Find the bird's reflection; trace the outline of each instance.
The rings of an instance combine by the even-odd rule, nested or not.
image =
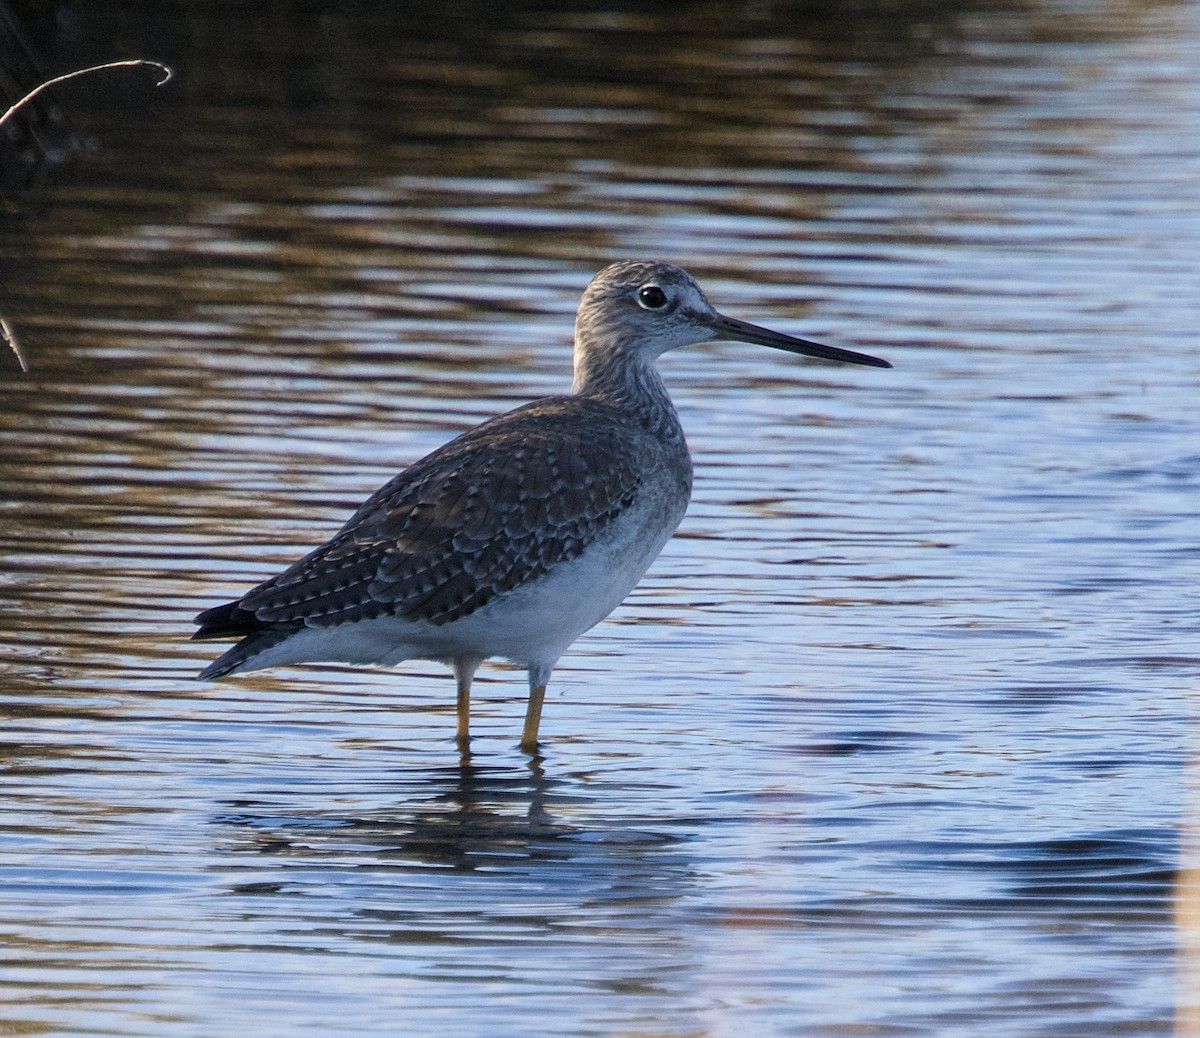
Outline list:
[[[594,861],[598,846],[620,848],[620,857],[655,855],[678,842],[674,837],[656,831],[653,819],[603,817],[605,811],[576,779],[547,776],[538,757],[513,766],[480,763],[465,753],[458,764],[411,773],[389,785],[377,784],[368,796],[342,797],[325,793],[318,804],[298,795],[287,804],[274,799],[236,801],[217,819],[233,837],[227,846],[235,852],[306,858],[351,855],[350,863],[365,867],[384,864],[394,867],[452,869],[465,871],[506,869],[529,870],[584,854]]]
[[[477,764],[466,754],[458,765],[429,772],[425,799],[406,810],[391,811],[356,820],[352,825],[355,836],[389,855],[425,865],[471,870],[519,860],[534,862],[570,856],[564,842],[579,829],[555,819],[552,804],[557,795],[566,795],[562,781],[548,777],[536,760],[521,768],[489,768]]]
[[[416,770],[377,784],[367,793],[325,787],[242,801],[217,821],[224,840],[216,871],[227,899],[224,908],[266,941],[301,941],[306,949],[357,955],[365,946],[388,957],[389,968],[404,976],[441,979],[437,999],[454,990],[459,1001],[473,997],[478,979],[516,985],[546,984],[545,955],[574,993],[580,984],[633,999],[651,1016],[686,1002],[700,964],[690,932],[697,873],[686,839],[664,834],[669,823],[651,807],[630,809],[630,789],[579,776],[549,777],[535,761],[479,764],[466,758],[457,766]],[[539,953],[533,960],[509,954],[513,946],[535,943]]]

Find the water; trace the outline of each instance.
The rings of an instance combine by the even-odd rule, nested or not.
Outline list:
[[[619,8],[582,4],[439,10],[275,5],[269,13],[127,3],[119,16],[65,4],[75,36],[38,36],[62,67],[112,57],[110,40],[177,67],[168,88],[109,83],[71,94],[73,115],[102,146],[3,212],[1,304],[34,368],[3,364],[3,828],[0,837],[1,1028],[8,1033],[166,1036],[343,1034],[578,1035],[1200,1035],[1200,912],[1197,895],[1197,364],[1200,136],[1194,4],[870,6],[819,14],[802,5]],[[494,664],[477,681],[472,760],[461,765],[453,744],[453,685],[443,667],[415,662],[389,672],[310,666],[203,684],[193,677],[218,649],[186,642],[192,613],[238,592],[320,541],[394,471],[488,415],[569,385],[569,320],[591,272],[627,255],[683,262],[727,313],[893,360],[894,372],[827,366],[731,343],[683,349],[662,361],[697,460],[696,497],[679,534],[629,601],[563,658],[545,704],[546,759],[532,766],[518,751],[525,676]]]

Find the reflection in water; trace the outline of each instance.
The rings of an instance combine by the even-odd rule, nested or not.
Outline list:
[[[266,932],[303,917],[306,948],[346,956],[375,956],[385,947],[390,970],[412,971],[430,980],[489,980],[526,988],[549,987],[594,998],[607,991],[623,1000],[622,1014],[655,1013],[662,1004],[685,1004],[696,969],[682,926],[682,907],[692,892],[692,868],[677,841],[654,830],[654,820],[599,819],[596,799],[583,793],[577,783],[552,778],[535,766],[525,770],[468,764],[397,777],[394,804],[353,812],[320,806],[289,811],[277,802],[242,801],[217,822],[233,834],[216,876],[245,908],[242,923]],[[474,996],[465,990],[455,997],[460,1013],[489,1012],[486,985]],[[505,1027],[539,1026],[538,1014],[515,1005]],[[334,886],[336,912],[321,909]],[[453,961],[446,961],[440,949],[453,949]],[[278,871],[281,865],[286,879],[266,878]]]
[[[1,350],[0,487],[3,822],[0,832],[3,1027],[14,1032],[185,1036],[272,1021],[280,1034],[454,1033],[480,1022],[526,1036],[791,1034],[1195,1035],[1194,848],[1179,836],[1195,721],[1196,292],[1196,5],[1022,3],[809,5],[784,1],[729,14],[729,6],[463,5],[275,5],[265,14],[179,4],[56,5],[71,14],[26,30],[60,68],[113,56],[77,51],[117,40],[180,71],[153,97],[79,96],[71,114],[105,146],[2,213],[0,310],[15,323],[34,371],[25,379]],[[662,364],[697,460],[697,492],[681,533],[628,604],[566,656],[546,719],[549,759],[531,772],[512,749],[526,689],[511,669],[481,672],[475,759],[457,766],[451,682],[434,666],[383,672],[307,667],[215,686],[193,680],[207,652],[186,642],[190,617],[320,542],[390,474],[482,418],[570,384],[570,316],[591,272],[630,254],[683,261],[732,313],[900,362],[887,384],[718,344],[678,353]]]
[[[363,865],[379,859],[413,869],[490,870],[520,861],[535,869],[571,858],[568,842],[581,834],[579,829],[554,820],[548,806],[558,795],[571,802],[565,782],[547,777],[540,765],[531,764],[525,777],[511,770],[478,766],[467,760],[458,765],[405,776],[397,789],[397,799],[406,806],[401,810],[390,807],[368,815],[321,811],[310,817],[280,817],[263,804],[264,814],[257,813],[255,803],[238,801],[231,812],[218,820],[223,824],[247,827],[233,844],[238,851],[284,856],[295,854],[314,859],[351,853]]]

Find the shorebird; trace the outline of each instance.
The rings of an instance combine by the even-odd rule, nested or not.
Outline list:
[[[201,673],[203,679],[300,662],[339,662],[388,666],[413,658],[450,663],[457,685],[457,739],[464,754],[468,746],[472,676],[485,658],[503,657],[527,669],[530,691],[520,748],[535,755],[546,685],[559,658],[575,640],[609,614],[630,593],[676,529],[690,500],[693,467],[678,416],[654,364],[660,355],[677,347],[720,339],[765,345],[796,354],[885,368],[886,360],[789,336],[722,315],[713,308],[694,278],[681,268],[661,262],[620,262],[599,272],[584,292],[575,325],[573,394],[541,399],[481,423],[412,465],[370,496],[331,540],[240,598],[198,614],[196,639],[242,639]]]

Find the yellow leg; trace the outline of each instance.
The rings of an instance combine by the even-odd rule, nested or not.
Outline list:
[[[531,685],[523,733],[520,746],[523,751],[531,755],[536,755],[538,744],[538,732],[546,688],[545,684]]]
[[[456,681],[456,739],[461,750],[465,751],[469,748],[470,736],[469,732],[470,718],[470,695],[473,676],[481,660],[456,660],[453,665]]]
[[[470,710],[470,682],[459,680],[457,684],[456,711],[457,715],[456,738],[461,747],[469,745],[470,737],[469,732]]]

